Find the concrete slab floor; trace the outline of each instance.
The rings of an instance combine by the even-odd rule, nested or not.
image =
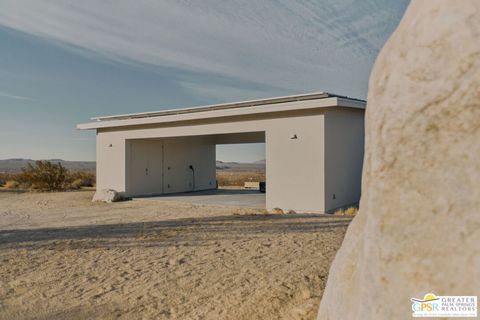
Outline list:
[[[145,197],[136,197],[131,200],[154,200],[156,199],[164,201],[174,201],[194,204],[215,205],[230,206],[263,209],[265,208],[265,194],[261,193],[257,190],[229,189],[218,189],[216,190],[210,190],[184,193],[180,193]]]

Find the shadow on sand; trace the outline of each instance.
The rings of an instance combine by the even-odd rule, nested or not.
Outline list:
[[[255,215],[203,217],[161,221],[154,221],[134,223],[78,226],[69,227],[51,228],[4,230],[0,231],[0,248],[29,248],[50,247],[59,241],[67,241],[70,248],[103,247],[153,246],[166,246],[175,243],[182,243],[190,245],[198,245],[202,242],[226,239],[240,239],[247,236],[266,237],[277,234],[288,233],[309,233],[333,230],[339,228],[346,228],[350,222],[352,218],[327,215],[305,214],[295,214],[293,215]],[[131,240],[138,240],[133,244]]]

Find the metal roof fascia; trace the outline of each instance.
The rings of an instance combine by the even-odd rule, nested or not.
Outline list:
[[[91,120],[102,121],[107,121],[125,119],[142,118],[171,115],[174,114],[179,114],[200,112],[207,111],[230,109],[245,107],[251,107],[269,104],[284,103],[294,101],[312,100],[326,98],[330,97],[330,94],[323,92],[318,93],[304,94],[263,99],[242,101],[238,102],[218,104],[203,106],[184,108],[172,109],[157,111],[136,113],[95,117],[91,118]]]
[[[209,110],[195,113],[175,114],[163,116],[138,118],[120,119],[105,121],[99,121],[81,124],[77,125],[77,128],[82,130],[115,127],[119,127],[140,125],[195,120],[207,119],[223,117],[229,117],[245,115],[287,111],[331,107],[338,107],[338,97],[331,97],[330,98],[320,99],[314,99],[316,104],[312,106],[313,105],[307,103],[309,100],[290,101],[290,104],[284,103],[268,104],[257,106],[257,108],[224,109],[216,110]]]

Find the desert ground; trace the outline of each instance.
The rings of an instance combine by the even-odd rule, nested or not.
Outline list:
[[[259,210],[213,205],[195,205],[181,202],[154,200],[120,202],[111,204],[91,203],[93,192],[29,193],[0,192],[0,319],[290,319],[314,319],[319,305],[331,262],[342,241],[351,218],[343,216],[304,214],[265,214]]]

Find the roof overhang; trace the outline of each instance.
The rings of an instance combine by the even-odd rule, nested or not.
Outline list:
[[[362,100],[333,95],[328,93],[316,93],[290,96],[247,101],[198,107],[167,110],[161,111],[97,117],[93,118],[94,122],[86,123],[77,125],[77,128],[82,130],[152,124],[206,119],[270,113],[320,108],[341,107],[360,109],[365,109],[367,103]]]

